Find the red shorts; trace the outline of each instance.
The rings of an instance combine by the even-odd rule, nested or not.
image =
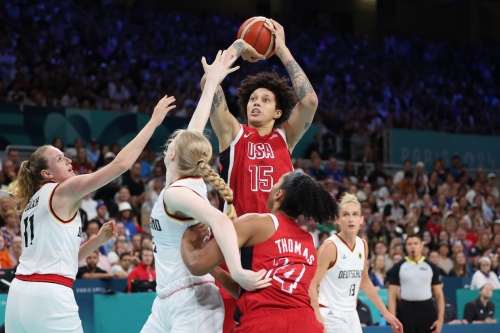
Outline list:
[[[257,314],[247,314],[241,317],[241,324],[233,330],[233,333],[267,333],[271,331],[283,333],[324,333],[324,326],[318,321],[312,309],[282,309],[284,310],[261,311]]]

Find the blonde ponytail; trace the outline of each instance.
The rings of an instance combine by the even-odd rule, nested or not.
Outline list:
[[[29,161],[22,161],[16,180],[9,185],[8,192],[13,196],[17,206],[16,208],[18,211],[22,211],[28,203],[32,196],[38,191],[45,181],[45,180],[41,174],[41,171],[48,168],[47,161],[43,155],[46,149],[52,146],[48,145],[44,145],[39,148],[31,155]]]
[[[236,220],[237,216],[234,206],[232,203],[233,199],[233,192],[220,176],[216,173],[215,173],[207,162],[201,159],[198,163],[198,169],[201,176],[208,182],[217,189],[224,199],[227,204],[226,214],[232,221]]]

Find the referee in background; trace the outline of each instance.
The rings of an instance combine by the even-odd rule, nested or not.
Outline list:
[[[444,318],[445,303],[441,285],[438,267],[427,260],[422,255],[423,245],[421,236],[417,234],[412,234],[407,237],[406,242],[406,249],[408,256],[391,268],[387,274],[387,278],[389,283],[388,298],[388,310],[400,320],[403,326],[405,333],[440,333],[442,329]],[[400,288],[401,301],[396,313],[398,294]],[[437,311],[432,298],[434,294],[437,306]]]

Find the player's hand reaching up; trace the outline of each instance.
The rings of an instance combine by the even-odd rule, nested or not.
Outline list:
[[[150,120],[156,127],[160,125],[163,121],[168,112],[176,107],[176,105],[170,105],[175,102],[175,98],[172,96],[168,97],[167,95],[160,100],[154,110]]]
[[[235,57],[231,58],[224,66],[224,59],[227,51],[219,51],[214,62],[210,65],[207,64],[205,57],[202,57],[202,63],[205,73],[207,77],[207,82],[211,81],[219,85],[222,81],[228,74],[233,72],[239,69],[239,65],[233,68],[231,68],[237,58]]]
[[[266,59],[264,55],[259,54],[255,49],[255,48],[242,39],[238,39],[233,45],[241,54],[240,55],[243,60],[248,61],[254,63],[259,61],[260,60],[264,60]]]
[[[100,244],[103,245],[113,237],[117,237],[116,226],[116,224],[114,220],[105,223],[100,229],[97,235]]]
[[[253,291],[257,289],[262,289],[271,286],[272,278],[263,279],[267,272],[264,268],[262,271],[256,272],[249,270],[242,270],[238,272],[231,272],[231,277],[244,289],[248,291]]]

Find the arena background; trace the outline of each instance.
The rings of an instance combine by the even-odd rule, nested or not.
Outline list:
[[[426,175],[436,170],[443,179],[452,171],[451,158],[457,155],[467,167],[465,184],[455,179],[457,186],[465,185],[465,192],[440,202],[437,193],[432,199],[443,215],[470,190],[475,180],[481,182],[481,216],[489,226],[500,222],[500,201],[496,177],[500,169],[500,46],[500,1],[475,0],[278,0],[104,1],[8,0],[0,3],[0,74],[0,156],[4,191],[8,182],[8,171],[16,168],[5,164],[9,159],[9,151],[19,151],[19,163],[39,146],[60,137],[66,150],[81,138],[86,148],[94,138],[101,146],[126,145],[149,119],[152,108],[162,93],[173,94],[184,101],[184,106],[175,112],[157,130],[148,145],[160,159],[162,146],[173,131],[186,126],[199,98],[199,80],[203,72],[199,62],[203,54],[211,61],[217,50],[227,48],[234,39],[239,25],[249,17],[259,15],[273,18],[285,26],[287,45],[310,79],[319,97],[319,108],[313,125],[293,152],[295,165],[326,185],[313,161],[319,156],[322,160],[320,169],[329,168],[329,157],[337,157],[339,170],[352,161],[356,171],[348,177],[359,198],[379,200],[376,184],[366,193],[364,185],[373,171],[375,162],[381,162],[387,179],[403,170],[403,161],[409,160],[414,173],[418,162],[423,162]],[[155,293],[125,293],[126,279],[76,280],[74,288],[85,332],[138,332],[149,314]],[[276,56],[262,63],[252,64],[238,60],[241,70],[228,76],[223,85],[231,112],[242,118],[235,104],[234,91],[244,76],[264,70],[274,70],[283,75],[287,73]],[[500,237],[493,233],[494,228],[477,226],[473,216],[468,230],[466,256],[473,248],[492,257],[500,255]],[[478,291],[469,289],[470,277],[443,277],[445,294],[461,319],[465,303],[477,297]],[[379,218],[383,230],[375,233],[368,224],[366,236],[372,246],[379,240],[386,241],[390,256],[393,244],[383,235],[387,216],[382,212],[371,211],[371,222]],[[499,332],[500,324],[445,326],[443,332]],[[139,207],[136,217],[147,233],[150,207]],[[495,318],[500,321],[500,291],[496,290],[492,299],[496,306]],[[455,223],[469,215],[476,202],[468,202]],[[375,326],[364,327],[363,332],[389,332],[391,328]],[[113,96],[119,84],[127,88],[128,98]],[[379,314],[364,296],[359,297],[371,307],[373,322],[378,324]],[[0,296],[0,323],[3,319],[7,294]],[[393,185],[384,184],[389,191],[383,203],[390,205]],[[421,202],[421,198],[402,199],[403,206]],[[206,129],[216,154],[218,146],[215,136]],[[146,184],[154,177],[152,168],[144,176]],[[312,234],[327,230],[308,225]],[[437,247],[438,239],[435,235],[428,248]],[[3,268],[0,272],[8,279],[9,269]],[[387,292],[382,289],[379,294],[386,302]],[[488,235],[488,245],[481,240],[483,233]],[[436,167],[436,161],[442,161],[442,168]],[[367,175],[360,175],[360,168],[364,168]],[[494,204],[486,203],[491,194]],[[145,153],[140,162],[149,160]]]

